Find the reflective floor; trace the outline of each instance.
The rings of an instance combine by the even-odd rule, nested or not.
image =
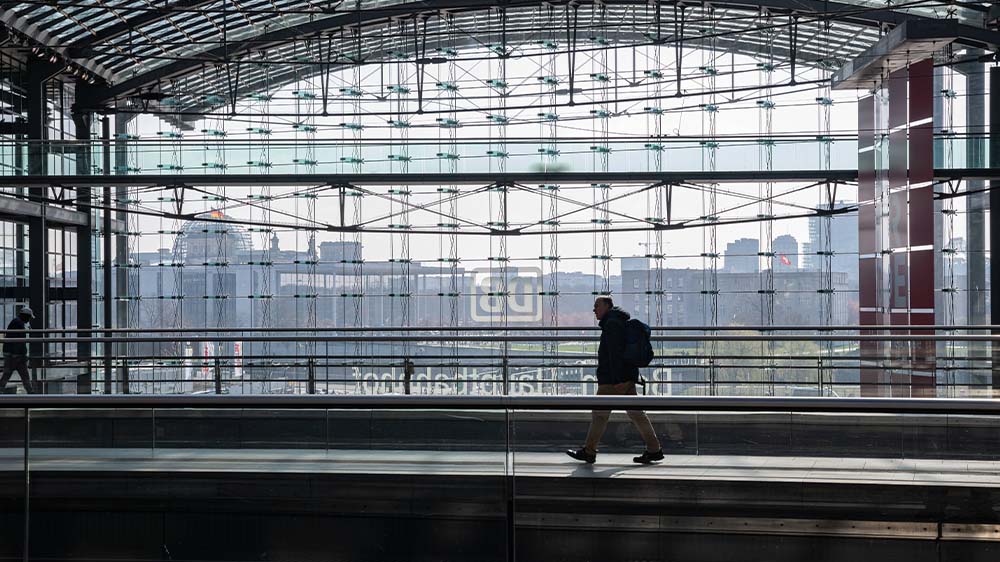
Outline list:
[[[119,472],[216,473],[220,472],[330,474],[497,476],[514,473],[517,477],[662,479],[671,480],[698,479],[745,481],[805,482],[842,484],[869,483],[898,485],[995,487],[1000,483],[1000,461],[967,460],[709,455],[672,455],[653,465],[638,465],[632,462],[633,454],[601,453],[596,464],[591,465],[572,460],[562,452],[542,453],[525,452],[512,454],[506,460],[504,453],[487,451],[418,451],[328,450],[220,449],[56,448],[34,447],[29,452],[29,466],[32,471],[53,472],[98,471],[112,473]],[[22,448],[0,449],[0,471],[19,472],[24,468]]]

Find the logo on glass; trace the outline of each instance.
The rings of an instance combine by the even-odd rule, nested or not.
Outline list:
[[[542,299],[540,294],[542,282],[541,269],[527,267],[507,268],[506,281],[506,288],[503,283],[504,277],[499,269],[479,268],[471,271],[473,281],[471,307],[471,319],[476,322],[499,322],[503,321],[504,303],[506,299],[507,322],[514,323],[540,322],[542,318]]]

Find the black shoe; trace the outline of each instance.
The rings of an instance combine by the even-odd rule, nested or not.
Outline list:
[[[592,464],[596,462],[596,453],[593,454],[588,452],[584,447],[579,449],[571,449],[566,451],[566,454],[576,460],[583,461],[589,464]]]
[[[645,452],[641,455],[633,458],[633,462],[641,464],[651,464],[656,461],[660,461],[664,459],[664,455],[662,449],[655,452]]]

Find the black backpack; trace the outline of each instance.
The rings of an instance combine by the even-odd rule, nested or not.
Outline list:
[[[647,367],[653,359],[654,355],[650,339],[651,334],[651,330],[649,326],[638,319],[632,318],[625,323],[625,340],[624,359],[629,365],[639,368]]]

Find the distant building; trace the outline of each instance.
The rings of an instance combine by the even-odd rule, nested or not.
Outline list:
[[[653,324],[659,324],[656,307],[656,283],[661,282],[663,293],[660,302],[660,313],[663,325],[684,326],[702,326],[708,322],[707,306],[709,296],[703,292],[710,273],[699,269],[643,269],[639,261],[623,261],[621,305],[634,315]],[[811,326],[820,324],[822,317],[820,313],[823,295],[817,291],[822,287],[820,272],[789,269],[774,278],[774,324]],[[717,299],[719,325],[733,326],[762,324],[762,296],[759,292],[761,279],[758,273],[719,271],[717,277],[719,293]],[[857,294],[849,288],[847,273],[833,273],[832,278],[834,291],[833,324],[851,324],[857,322]]]
[[[754,238],[742,238],[732,242],[728,243],[724,255],[723,271],[731,273],[754,273],[759,271],[759,257],[760,247],[759,240]]]
[[[952,237],[946,247],[947,253],[943,252],[942,261],[943,259],[944,273],[948,271],[949,264],[946,262],[951,261],[950,266],[952,270],[953,274],[956,278],[965,278],[968,274],[968,257],[966,241],[964,237]],[[958,285],[957,286],[964,287],[964,285]]]
[[[782,235],[773,239],[772,246],[772,252],[774,253],[773,266],[775,271],[794,271],[799,269],[799,245],[797,240],[791,235]]]
[[[822,272],[824,253],[832,252],[831,261],[831,271],[847,273],[849,282],[856,289],[858,282],[858,220],[856,212],[831,215],[829,218],[814,216],[809,218],[809,241],[803,245],[803,269]],[[834,204],[834,210],[844,209],[852,206],[852,204],[841,201]],[[825,222],[829,221],[829,234],[826,233]],[[822,206],[816,210],[826,210]]]

